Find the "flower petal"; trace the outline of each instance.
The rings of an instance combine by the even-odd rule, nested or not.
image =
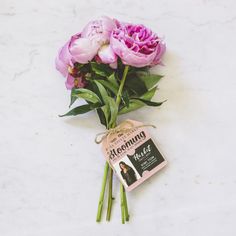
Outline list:
[[[92,60],[97,53],[99,46],[97,43],[91,41],[90,39],[86,38],[79,38],[72,41],[70,47],[70,52],[72,56],[73,59],[77,62],[82,63],[80,64],[85,64]]]
[[[74,82],[75,78],[69,74],[68,73],[67,79],[65,83],[67,89],[70,90],[74,87]]]
[[[71,63],[71,56],[69,52],[69,42],[70,44],[69,40],[59,51],[57,56],[55,60],[56,69],[61,72],[64,77],[66,77],[68,73],[68,67]]]
[[[107,64],[115,63],[117,60],[117,56],[112,49],[110,45],[104,45],[99,49],[98,54],[99,58],[100,58],[102,63]]]
[[[109,39],[112,31],[116,26],[116,25],[115,21],[108,17],[104,16],[99,19],[91,21],[85,26],[81,34],[82,37],[92,39],[90,40],[97,42],[101,47],[101,45],[109,42]]]

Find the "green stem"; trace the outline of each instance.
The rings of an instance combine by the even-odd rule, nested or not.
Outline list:
[[[125,222],[125,220],[128,221],[129,219],[128,207],[127,202],[126,194],[123,186],[121,182],[120,184],[120,188],[121,206],[121,210],[122,224],[126,223]],[[123,75],[121,81],[117,95],[116,102],[117,106],[119,107],[121,100],[122,93],[125,82],[129,68],[129,67],[127,64],[124,69]]]
[[[118,91],[116,101],[117,106],[119,107],[121,101],[121,97],[122,93],[126,78],[129,68],[129,67],[127,64],[124,69],[123,75],[121,81]]]
[[[112,193],[112,187],[113,171],[111,167],[110,169],[109,182],[108,203],[107,214],[106,218],[108,222],[110,220],[112,205],[113,200]],[[123,75],[121,80],[117,95],[116,99],[116,103],[118,107],[119,107],[121,100],[122,93],[125,82],[129,68],[130,67],[126,65],[124,69]],[[122,204],[123,210],[121,211],[128,212],[127,202],[125,193],[125,191],[123,195],[122,193],[122,197],[124,198],[123,205]],[[112,124],[111,128],[114,128],[116,125],[116,121]]]
[[[109,166],[110,171],[109,180],[109,184],[108,188],[109,186],[108,193],[108,205],[106,219],[108,221],[110,221],[111,213],[112,206],[113,200],[112,192],[113,184],[113,169],[110,167]],[[111,126],[110,128],[114,128],[116,125],[115,121]]]
[[[128,207],[126,195],[126,192],[123,185],[123,194],[124,202],[125,216],[125,220],[128,221],[129,221],[129,216]]]
[[[112,194],[113,176],[113,170],[110,166],[109,168],[110,169],[109,176],[109,185],[108,200],[108,205],[106,219],[108,221],[110,221],[111,214],[112,204],[113,199]]]
[[[109,166],[108,162],[106,162],[103,179],[101,192],[100,195],[98,208],[97,215],[97,222],[100,222],[103,205],[105,189],[106,185],[108,171],[109,169],[110,168],[109,181],[108,198],[108,204],[106,220],[108,221],[110,220],[112,205],[113,198],[112,195],[112,190],[113,170]],[[126,196],[123,185],[121,183],[120,186],[120,190],[121,203],[122,219],[122,223],[124,223],[129,218],[127,202]],[[125,82],[129,68],[127,64],[124,69],[123,75],[121,80],[116,99],[116,103],[118,107],[119,107],[121,100],[122,93]],[[116,121],[112,124],[111,128],[114,128],[116,125]]]
[[[105,190],[107,178],[108,171],[109,169],[109,165],[107,161],[104,168],[104,172],[102,184],[102,188],[100,194],[98,208],[97,214],[96,221],[99,222],[101,221],[101,217],[103,205]]]
[[[122,194],[123,190],[123,186],[121,182],[120,184],[120,191],[121,195],[120,193],[121,207],[121,212],[122,224],[126,223],[125,222],[125,215],[124,200],[124,194]]]

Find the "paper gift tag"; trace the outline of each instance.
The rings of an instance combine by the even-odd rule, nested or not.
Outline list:
[[[165,166],[167,162],[164,158],[151,138],[149,132],[147,131],[147,127],[143,126],[142,127],[143,123],[137,121],[131,120],[126,120],[119,125],[114,132],[109,133],[102,141],[102,149],[106,159],[123,184],[126,190],[130,191],[139,185],[158,171]]]

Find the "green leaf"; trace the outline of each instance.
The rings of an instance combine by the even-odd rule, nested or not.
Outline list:
[[[127,77],[125,84],[125,87],[130,89],[132,91],[137,95],[141,95],[147,92],[148,90],[144,82],[135,74],[129,74]]]
[[[76,63],[75,61],[74,66],[77,70],[79,70],[84,67],[85,67],[86,64],[81,64],[77,62]]]
[[[125,106],[121,108],[118,114],[125,114],[132,111],[136,110],[144,106],[146,104],[141,101],[137,100],[131,98],[130,101],[128,109],[126,106]],[[150,90],[144,94],[140,97],[141,99],[148,100],[150,101],[154,95],[157,88],[155,86],[154,88]]]
[[[70,99],[70,103],[69,107],[71,107],[73,103],[77,100],[78,97],[74,96],[73,95],[74,91],[74,87],[71,91]]]
[[[72,96],[77,97],[79,97],[85,99],[87,101],[94,103],[101,103],[101,101],[99,97],[92,91],[88,89],[80,88],[79,89],[75,89],[72,93]]]
[[[104,115],[106,123],[106,127],[108,127],[109,122],[109,118],[110,112],[109,106],[110,105],[106,104],[105,105],[101,107],[101,109]]]
[[[116,120],[118,112],[118,107],[116,103],[113,98],[109,96],[104,86],[100,83],[102,81],[100,80],[95,80],[94,82],[97,86],[100,94],[105,105],[102,107],[101,108],[104,114],[107,126],[107,127],[111,127],[111,126]]]
[[[103,113],[103,116],[99,115],[101,116],[100,119],[101,123],[106,125],[107,128],[110,128],[115,121],[116,121],[118,113],[118,107],[116,103],[113,98],[109,97],[107,99],[108,103],[103,106],[100,108]],[[105,123],[104,121],[105,119]]]
[[[107,127],[106,120],[103,112],[101,108],[98,108],[97,111],[98,116],[101,124],[105,126],[106,127]]]
[[[86,113],[96,108],[97,107],[99,107],[99,104],[95,104],[93,105],[85,104],[87,105],[82,105],[75,108],[74,108],[65,114],[63,115],[59,115],[59,117],[69,116],[73,116]]]
[[[113,84],[113,86],[117,88],[118,91],[119,85],[117,81],[116,75],[117,74],[113,73],[107,78],[109,82]]]
[[[109,65],[105,64],[100,64],[96,62],[90,62],[91,67],[93,72],[101,76],[108,77],[113,73],[113,71],[110,67]]]
[[[108,97],[109,97],[107,92],[103,85],[100,83],[100,81],[95,80],[94,82],[96,85],[98,89],[104,103],[104,104],[108,104]]]
[[[147,100],[151,100],[153,96],[154,96],[157,89],[157,87],[155,87],[153,88],[141,96],[140,98]]]
[[[108,96],[106,99],[107,99],[107,103],[98,109],[97,110],[100,120],[100,122],[106,126],[108,128],[110,128],[115,121],[116,121],[118,113],[118,107],[114,99],[113,98]]]
[[[145,73],[140,72],[142,73],[137,73],[138,77],[144,82],[146,87],[148,88],[146,89],[150,89],[156,85],[160,80],[160,79],[164,76],[160,75],[153,74]]]
[[[150,66],[141,67],[137,68],[137,67],[130,66],[130,72],[132,73],[147,72],[149,71],[150,67]]]
[[[102,85],[108,89],[116,95],[118,91],[118,87],[114,86],[110,81],[104,80],[99,80],[98,82],[102,84]]]
[[[118,114],[120,115],[125,114],[132,111],[136,110],[144,106],[144,103],[140,102],[142,101],[135,100],[130,100],[129,107],[123,106],[125,107],[121,108]]]
[[[108,100],[108,104],[110,113],[108,125],[110,128],[115,121],[116,121],[118,113],[118,107],[116,103],[113,98],[109,97]]]
[[[81,64],[76,62],[74,65],[74,66],[79,72],[84,74],[89,73],[91,69],[90,68],[90,64],[89,63],[85,64]]]
[[[130,103],[129,96],[129,95],[127,91],[128,90],[124,90],[121,98],[122,98],[123,103],[124,103],[127,108],[129,107],[129,101]]]
[[[161,106],[166,100],[162,102],[155,102],[143,99],[139,98],[133,98],[134,100],[138,100],[144,103],[149,106]]]

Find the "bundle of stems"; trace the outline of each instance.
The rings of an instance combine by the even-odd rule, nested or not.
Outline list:
[[[114,199],[112,195],[113,183],[113,169],[110,167],[108,162],[106,162],[105,165],[104,169],[104,173],[102,182],[102,186],[99,199],[97,215],[96,220],[98,222],[102,221],[101,220],[102,213],[104,202],[105,191],[107,183],[108,181],[108,202],[106,218],[107,221],[110,221],[113,199]],[[121,215],[122,225],[123,223],[124,225],[125,221],[129,221],[129,216],[127,200],[126,196],[126,192],[122,183],[120,181],[120,193]],[[121,100],[122,93],[125,82],[129,68],[127,64],[124,69],[123,75],[121,81],[118,92],[116,98],[116,103],[118,107],[119,107]],[[108,129],[116,127],[116,124],[117,116],[115,121]]]

